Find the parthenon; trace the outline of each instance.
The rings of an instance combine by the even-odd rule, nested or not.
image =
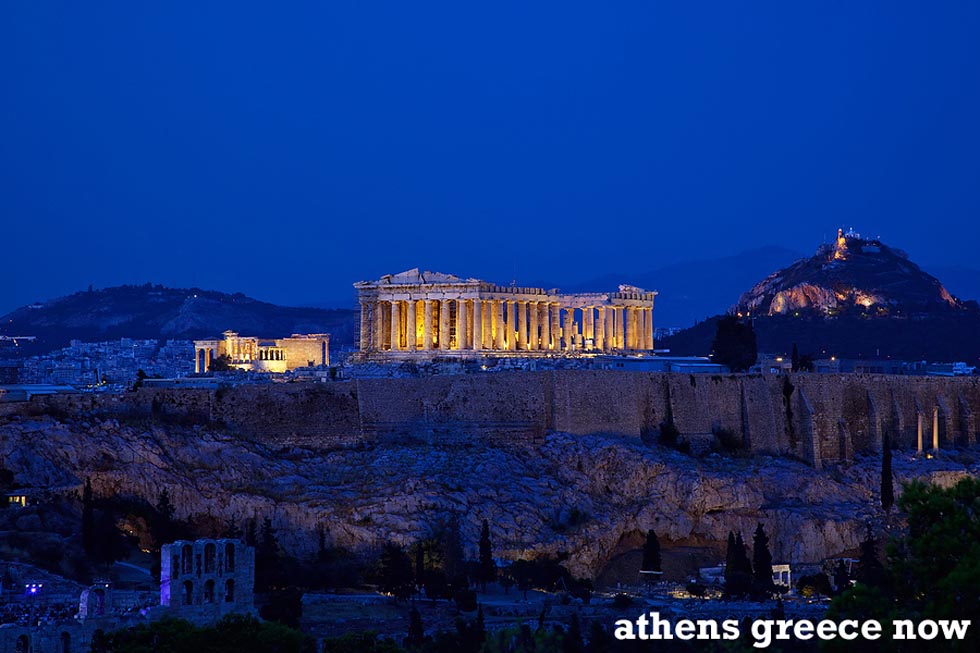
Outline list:
[[[556,289],[496,285],[476,279],[463,279],[453,275],[424,271],[415,268],[395,275],[386,275],[379,280],[354,283],[361,304],[359,346],[362,356],[413,357],[494,355],[511,356],[651,352],[653,348],[653,309],[656,292],[620,285],[619,292],[605,293],[562,294]]]

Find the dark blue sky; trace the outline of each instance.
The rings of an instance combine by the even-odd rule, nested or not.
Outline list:
[[[141,3],[5,2],[0,7],[0,213],[5,280],[0,289],[0,311],[87,287],[149,282],[237,291],[284,304],[349,298],[351,282],[415,266],[502,281],[582,281],[608,272],[653,270],[668,262],[721,256],[767,243],[809,252],[840,224],[879,235],[920,262],[973,265],[980,226],[980,3],[729,2],[556,3],[399,3],[273,3],[147,8]]]

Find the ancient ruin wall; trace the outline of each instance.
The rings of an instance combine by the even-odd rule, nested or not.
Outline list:
[[[464,443],[474,438],[535,444],[547,430],[579,434],[612,434],[627,437],[655,437],[662,424],[672,420],[683,436],[709,438],[713,429],[726,428],[740,435],[753,451],[797,456],[815,465],[851,460],[857,452],[879,450],[885,432],[900,447],[916,447],[918,418],[922,415],[924,448],[932,445],[934,414],[938,427],[940,447],[976,442],[980,399],[980,379],[851,375],[701,375],[572,370],[540,372],[515,372],[401,379],[375,379],[325,384],[276,384],[212,390],[186,389],[146,389],[118,395],[63,395],[37,398],[21,411],[101,412],[152,419],[215,423],[269,444],[327,448],[395,438],[413,438],[432,443]]]

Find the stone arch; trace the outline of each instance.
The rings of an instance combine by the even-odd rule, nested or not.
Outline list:
[[[94,611],[94,616],[103,616],[106,612],[106,591],[100,588],[93,590],[92,594],[95,600]]]
[[[172,572],[172,578],[177,578],[180,574],[180,557],[177,555],[172,555],[172,567],[171,565]]]
[[[190,544],[184,544],[181,548],[181,573],[189,574],[193,573],[193,550]]]
[[[228,579],[225,583],[225,591],[224,602],[229,603],[234,602],[235,598],[235,584],[234,579]]]
[[[217,559],[216,544],[208,542],[204,548],[204,573],[214,573],[216,570],[216,557]]]
[[[225,546],[225,570],[228,572],[234,572],[235,568],[235,544],[229,541]]]
[[[215,603],[215,581],[209,578],[205,583],[204,587],[203,598],[204,603]]]
[[[186,606],[193,605],[193,582],[189,580],[183,582],[182,589],[182,599],[181,604]]]
[[[71,635],[67,632],[62,632],[60,636],[60,653],[71,653]]]
[[[30,653],[30,643],[28,635],[24,634],[18,637],[16,641],[15,649],[16,653]]]

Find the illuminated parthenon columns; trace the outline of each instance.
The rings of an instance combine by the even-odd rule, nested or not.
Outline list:
[[[422,354],[426,356],[501,354],[520,352],[537,355],[564,355],[584,353],[648,352],[653,350],[653,309],[656,293],[626,286],[614,293],[563,294],[555,290],[501,285],[415,269],[397,275],[387,275],[378,281],[357,283],[360,303],[360,350],[363,355]]]

